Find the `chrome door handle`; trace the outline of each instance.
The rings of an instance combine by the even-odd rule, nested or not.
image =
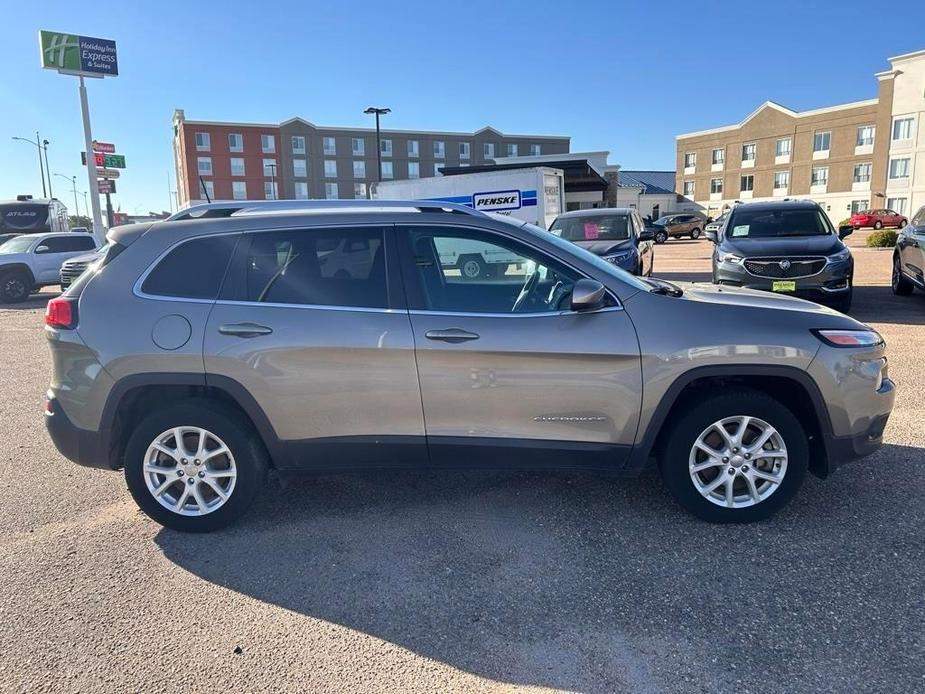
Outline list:
[[[459,343],[467,341],[479,339],[480,336],[476,333],[456,328],[451,328],[442,330],[431,330],[424,333],[427,339],[452,343]]]
[[[226,335],[247,338],[257,337],[263,335],[267,335],[273,332],[269,327],[249,322],[221,325],[218,329],[221,334]]]

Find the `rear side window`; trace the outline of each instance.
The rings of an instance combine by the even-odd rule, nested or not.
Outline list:
[[[83,235],[75,234],[72,236],[65,236],[51,237],[46,239],[36,247],[46,246],[49,250],[41,252],[48,253],[57,253],[83,251],[89,251],[95,248],[94,240],[88,235]],[[40,251],[36,250],[37,254]]]
[[[243,266],[243,276],[235,274],[243,286],[233,288],[231,295],[248,302],[366,308],[386,308],[388,304],[386,265],[383,232],[378,228],[337,228],[252,233],[242,246],[246,251]]]
[[[227,266],[239,235],[235,234],[205,237],[185,242],[175,248],[166,255],[149,274],[142,286],[142,292],[152,295],[213,300],[217,298]]]

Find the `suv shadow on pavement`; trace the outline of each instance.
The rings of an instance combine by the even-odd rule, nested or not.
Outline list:
[[[259,504],[236,528],[211,535],[190,535],[162,529],[155,538],[168,560],[205,580],[302,615],[342,625],[495,682],[586,691],[731,691],[752,680],[776,688],[809,691],[847,691],[882,685],[900,692],[918,687],[916,629],[902,626],[921,623],[921,567],[925,559],[918,531],[925,519],[921,484],[883,484],[883,479],[912,479],[925,460],[922,449],[885,444],[869,464],[844,468],[824,483],[809,478],[804,493],[774,519],[761,524],[716,526],[689,518],[664,495],[658,475],[616,480],[590,475],[491,473],[398,473],[356,474],[294,482],[284,495],[271,483]],[[259,659],[261,643],[250,641],[245,626],[228,638]]]

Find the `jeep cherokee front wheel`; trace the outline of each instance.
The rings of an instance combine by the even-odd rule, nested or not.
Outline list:
[[[126,447],[125,476],[131,494],[145,514],[166,527],[186,532],[203,532],[218,529],[231,523],[247,510],[262,485],[266,466],[266,457],[262,445],[249,423],[233,411],[213,403],[189,401],[152,414],[143,420],[132,433]]]
[[[808,465],[808,446],[806,434],[795,416],[778,401],[761,392],[744,389],[737,389],[690,404],[671,424],[671,431],[660,459],[660,466],[666,485],[679,503],[694,515],[712,522],[749,522],[769,517],[789,501],[801,485]]]

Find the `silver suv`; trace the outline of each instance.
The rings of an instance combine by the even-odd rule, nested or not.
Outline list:
[[[360,467],[581,468],[631,476],[656,463],[672,495],[689,511],[712,522],[749,521],[769,516],[793,497],[808,470],[824,477],[841,463],[877,449],[895,397],[880,335],[851,318],[804,300],[749,290],[642,280],[538,227],[444,203],[363,201],[276,202],[200,205],[154,225],[139,224],[111,230],[105,256],[48,307],[45,324],[55,367],[44,413],[50,435],[63,455],[85,466],[124,470],[129,490],[144,512],[167,527],[199,532],[224,526],[248,509],[270,468],[280,473],[339,471]],[[484,280],[467,279],[439,258],[472,241],[510,256],[513,262]]]

